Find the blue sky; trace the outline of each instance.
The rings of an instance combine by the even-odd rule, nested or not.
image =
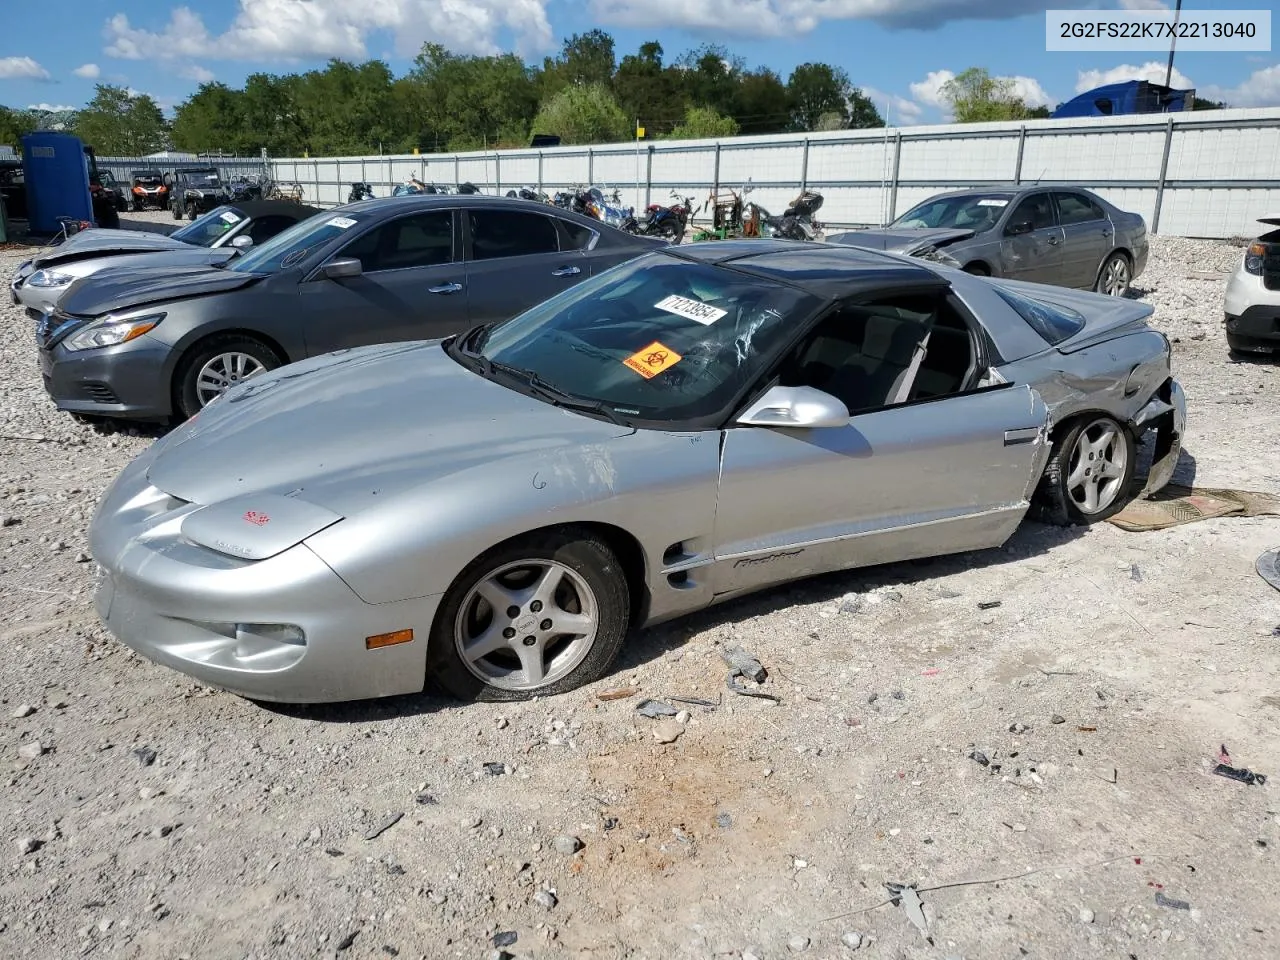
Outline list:
[[[799,62],[824,61],[844,67],[855,84],[867,90],[895,125],[944,120],[936,89],[951,75],[973,65],[1014,79],[1027,102],[1051,106],[1101,82],[1142,77],[1163,81],[1164,53],[1045,53],[1045,8],[1149,8],[1169,5],[1161,0],[186,0],[25,0],[5,14],[5,30],[0,33],[0,103],[10,106],[78,107],[92,96],[95,82],[117,83],[151,95],[169,111],[208,79],[236,86],[252,71],[289,72],[320,66],[331,56],[385,59],[397,74],[406,71],[423,40],[437,41],[459,52],[484,53],[515,50],[533,62],[557,49],[562,37],[598,26],[615,35],[619,57],[650,38],[661,41],[669,58],[704,41],[726,42],[752,66],[767,65],[785,76]],[[1239,106],[1280,106],[1280,55],[1182,52],[1176,57],[1175,85],[1195,85],[1201,94]],[[1271,7],[1275,0],[1187,0],[1185,7],[1201,10]]]

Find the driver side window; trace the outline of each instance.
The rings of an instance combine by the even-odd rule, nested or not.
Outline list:
[[[453,261],[453,213],[447,210],[439,210],[398,218],[375,227],[352,241],[334,256],[360,259],[363,273],[447,264]]]
[[[1032,231],[1049,228],[1055,226],[1055,217],[1049,193],[1041,193],[1028,196],[1020,202],[1011,215],[1008,221],[1007,233],[1018,224],[1030,222]]]
[[[891,297],[860,304],[845,304],[821,321],[813,332],[785,360],[779,374],[780,386],[811,386],[838,398],[854,414],[906,402],[948,395],[962,391],[973,355],[972,342],[968,327],[941,295]]]

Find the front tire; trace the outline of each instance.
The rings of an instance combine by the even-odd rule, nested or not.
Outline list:
[[[1128,294],[1132,277],[1132,271],[1128,258],[1122,253],[1113,253],[1104,262],[1099,272],[1095,287],[1096,292],[1116,297],[1123,297]]]
[[[186,209],[187,220],[192,221],[196,220],[199,214],[198,204],[194,203],[188,203]]]
[[[1037,493],[1042,520],[1061,526],[1086,525],[1104,520],[1120,511],[1128,502],[1136,464],[1136,444],[1131,430],[1107,415],[1092,415],[1079,418],[1055,443]]]
[[[181,220],[183,215],[182,209],[179,204],[175,201],[171,207],[172,214],[175,221]]]
[[[622,647],[630,622],[630,595],[622,566],[609,544],[588,530],[568,528],[519,537],[474,560],[455,580],[438,611],[428,645],[428,678],[459,700],[512,701],[563,693],[600,678],[610,669]]]
[[[234,335],[214,338],[199,345],[180,364],[175,380],[175,406],[184,419],[194,416],[208,403],[234,385],[267,372],[281,365],[281,361],[269,347],[254,338]]]

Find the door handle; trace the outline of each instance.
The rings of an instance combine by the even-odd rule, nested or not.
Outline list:
[[[571,276],[581,274],[581,269],[576,266],[566,266],[552,271],[552,275],[558,277]]]
[[[1060,242],[1059,238],[1055,236],[1047,237],[1047,243],[1050,245],[1056,245]]]
[[[1038,427],[1031,427],[1027,428],[1013,429],[1004,431],[1004,445],[1007,446],[1029,443],[1033,442],[1041,436],[1042,428]]]
[[[1114,233],[1110,230],[1103,230],[1101,235],[1105,238],[1110,238]]]
[[[464,288],[461,284],[454,282],[444,284],[435,286],[428,288],[428,292],[435,294],[452,294],[460,291]]]

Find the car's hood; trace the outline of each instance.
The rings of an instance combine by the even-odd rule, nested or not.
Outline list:
[[[167,494],[205,506],[247,494],[288,495],[346,517],[391,500],[399,494],[479,465],[503,471],[514,456],[544,454],[566,446],[599,443],[634,432],[629,428],[564,410],[487,380],[451,359],[437,341],[375,346],[330,354],[288,366],[236,388],[164,440],[148,472],[149,482]]]
[[[992,281],[1043,302],[1062,306],[1079,314],[1085,319],[1081,331],[1056,346],[1060,352],[1071,353],[1141,327],[1154,311],[1153,306],[1140,301],[1048,285],[1006,280]]]
[[[199,265],[171,267],[122,264],[118,267],[96,273],[72,284],[59,302],[59,309],[72,316],[93,317],[156,303],[226,292],[242,288],[259,280],[260,276]],[[213,251],[199,251],[207,254]]]
[[[909,254],[929,246],[939,246],[974,236],[974,231],[970,229],[944,228],[909,228],[887,229],[879,230],[858,230],[832,235],[827,238],[828,242],[879,250]]]
[[[109,274],[136,275],[137,271],[161,268],[203,267],[226,263],[237,255],[236,247],[206,248],[183,244],[180,248],[153,251],[142,250],[123,252],[118,256],[113,255],[88,257],[76,262],[76,266],[68,268],[74,275],[85,276],[92,274],[101,279]]]
[[[159,233],[143,231],[92,228],[73,235],[64,242],[37,256],[34,261],[37,268],[49,267],[70,260],[103,255],[115,252],[135,252],[141,250],[181,249],[190,245]]]

